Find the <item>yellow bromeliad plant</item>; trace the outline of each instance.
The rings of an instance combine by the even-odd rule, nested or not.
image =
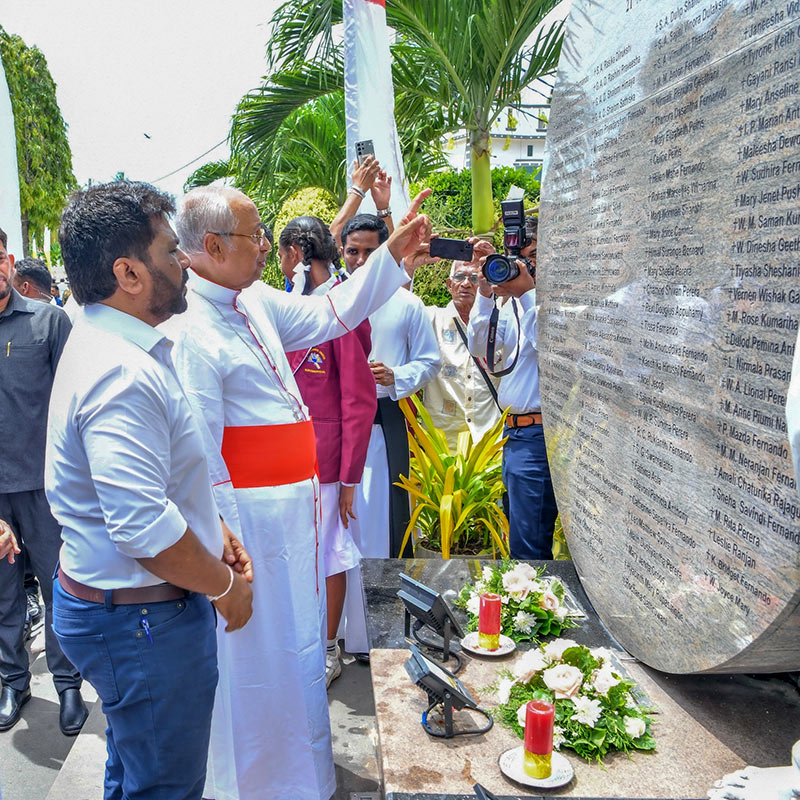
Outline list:
[[[434,426],[430,416],[415,396],[399,403],[411,429],[408,436],[411,454],[409,476],[401,476],[397,485],[408,491],[412,501],[413,511],[401,547],[402,556],[414,529],[418,526],[422,538],[431,549],[441,550],[443,559],[450,558],[451,554],[499,554],[504,558],[508,557],[508,521],[500,504],[504,489],[501,473],[501,464],[505,415],[477,442],[473,444],[469,431],[459,434],[456,452],[451,452],[444,432]]]

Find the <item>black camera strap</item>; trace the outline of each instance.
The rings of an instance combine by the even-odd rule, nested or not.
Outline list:
[[[510,373],[516,366],[519,354],[521,335],[521,331],[518,312],[517,308],[516,299],[512,298],[512,306],[517,328],[517,341],[513,360],[510,366],[502,370],[496,371],[492,369],[495,360],[496,340],[497,329],[499,318],[499,310],[496,304],[490,316],[487,344],[487,352],[488,372],[495,377],[501,377]]]
[[[480,362],[478,358],[470,354],[473,361],[478,369],[488,388],[494,401],[502,414],[503,410],[499,403],[497,391],[488,374]],[[462,328],[458,318],[454,317],[454,324],[465,346],[469,352],[467,336]]]

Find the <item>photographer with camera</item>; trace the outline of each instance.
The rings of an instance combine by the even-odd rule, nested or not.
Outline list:
[[[484,359],[492,374],[501,378],[497,395],[501,406],[509,409],[505,434],[507,438],[503,453],[502,475],[507,493],[504,499],[504,508],[510,523],[509,545],[512,558],[535,560],[552,558],[552,544],[554,525],[558,512],[547,459],[540,402],[536,332],[535,277],[538,219],[525,216],[522,200],[503,202],[504,244],[506,255],[496,254],[491,244],[472,238],[476,257],[480,256],[483,262],[478,295],[470,313],[468,328],[468,347],[474,356]],[[503,299],[501,306],[496,305],[495,296]]]

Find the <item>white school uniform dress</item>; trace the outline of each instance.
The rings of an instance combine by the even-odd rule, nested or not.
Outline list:
[[[203,796],[220,800],[326,800],[336,791],[325,678],[325,660],[320,634],[320,586],[325,584],[317,570],[317,529],[319,522],[319,484],[314,472],[315,450],[313,429],[284,352],[309,346],[351,330],[407,280],[385,246],[375,252],[362,272],[323,297],[292,298],[259,282],[239,293],[192,274],[189,283],[188,310],[162,326],[175,342],[175,366],[191,404],[207,422],[217,450],[209,460],[220,514],[254,559],[253,616],[242,630],[225,634],[223,620],[218,627],[219,680],[213,717],[207,781]]]
[[[392,386],[377,385],[377,396],[400,400],[411,396],[436,376],[441,364],[440,355],[433,328],[422,301],[405,288],[394,293],[390,300],[369,317],[372,333],[372,349],[369,360],[381,362],[393,370],[395,382]],[[385,558],[389,556],[389,531],[390,485],[386,446],[381,426],[373,424],[362,481],[356,488],[353,507],[357,519],[350,522],[354,540],[364,558]],[[345,649],[351,653],[365,653],[369,650],[366,627],[365,604],[359,566],[348,572],[344,617]]]

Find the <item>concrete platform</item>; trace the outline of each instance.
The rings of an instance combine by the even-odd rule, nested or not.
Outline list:
[[[468,795],[476,781],[500,797],[540,795],[508,781],[499,770],[498,757],[506,750],[522,744],[514,733],[498,722],[486,734],[443,740],[429,737],[419,723],[428,703],[426,693],[412,684],[404,668],[410,652],[404,649],[371,650],[373,689],[375,700],[386,799],[429,794],[444,798]],[[576,772],[568,785],[547,791],[547,795],[588,798],[705,798],[708,789],[718,778],[745,765],[744,761],[690,716],[637,664],[628,663],[624,666],[658,709],[653,730],[658,745],[654,752],[633,752],[629,758],[620,752],[607,757],[603,766],[588,763],[569,750],[563,751]],[[467,658],[458,676],[481,707],[491,711],[496,705],[496,696],[487,688],[497,681],[498,661]],[[484,726],[485,720],[470,711],[455,712],[456,730]],[[502,660],[502,666],[510,669],[520,652]]]

